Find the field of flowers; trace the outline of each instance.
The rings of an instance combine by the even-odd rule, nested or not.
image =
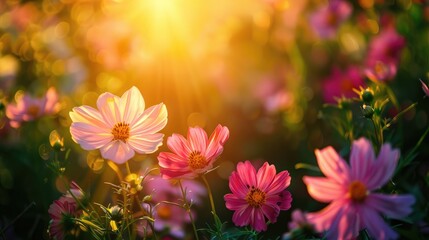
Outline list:
[[[230,0],[0,0],[0,239],[310,239],[429,239],[429,45],[429,2],[424,0]]]

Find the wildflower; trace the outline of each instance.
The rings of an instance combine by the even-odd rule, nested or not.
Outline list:
[[[51,218],[48,231],[51,238],[61,240],[59,239],[64,239],[65,236],[71,233],[77,226],[74,219],[80,215],[80,211],[77,210],[77,203],[68,201],[64,198],[60,198],[59,200],[55,200],[50,206],[48,211]]]
[[[47,91],[45,96],[41,98],[34,98],[27,94],[24,94],[17,99],[16,100],[16,104],[9,104],[6,109],[6,115],[10,120],[10,125],[15,128],[20,127],[21,123],[31,121],[46,115],[51,115],[57,113],[59,110],[58,95],[54,87],[50,87]]]
[[[374,239],[390,239],[399,237],[384,221],[382,215],[397,219],[405,217],[412,211],[411,207],[415,200],[412,195],[390,195],[372,192],[380,188],[392,177],[399,158],[399,150],[391,148],[389,144],[383,144],[376,159],[371,143],[367,140],[362,138],[353,142],[350,160],[350,167],[331,146],[315,152],[320,169],[327,177],[312,177],[306,176],[302,179],[307,186],[309,194],[316,200],[330,204],[325,208],[318,212],[306,214],[308,219],[319,232],[326,231],[327,239],[351,239],[357,237],[360,230],[366,229]]]
[[[422,90],[424,91],[425,95],[429,97],[429,88],[427,84],[425,84],[420,78],[420,81],[422,85]]]
[[[308,220],[306,216],[306,213],[301,211],[300,209],[295,209],[292,213],[291,215],[292,219],[288,224],[289,232],[283,234],[282,238],[283,240],[290,239],[308,239],[312,238],[316,235],[314,227]]]
[[[355,96],[353,89],[357,89],[364,84],[364,80],[361,76],[359,69],[356,67],[351,66],[343,71],[337,68],[334,68],[331,73],[327,78],[322,81],[323,86],[323,91],[325,102],[330,103],[335,103],[335,98],[347,97],[349,98]]]
[[[163,134],[157,132],[164,128],[167,122],[167,111],[165,105],[161,103],[144,110],[145,105],[143,97],[136,87],[132,87],[121,96],[123,97],[118,97],[110,93],[105,93],[99,96],[97,103],[97,110],[89,106],[76,107],[70,112],[70,116],[73,122],[70,128],[72,139],[84,149],[89,150],[99,149],[103,158],[109,159],[116,163],[121,164],[132,158],[136,152],[140,154],[147,154],[155,152],[162,144]]]
[[[108,208],[109,216],[110,221],[109,224],[113,232],[118,230],[118,225],[122,223],[121,222],[123,217],[123,209],[117,205],[113,205],[115,206]]]
[[[182,135],[174,134],[168,138],[167,142],[168,148],[173,152],[161,152],[158,157],[159,164],[162,177],[166,179],[175,178],[186,178],[191,179],[211,169],[216,159],[223,151],[223,146],[225,142],[229,137],[229,128],[218,125],[208,140],[207,133],[200,127],[189,128],[187,138],[186,140]]]
[[[224,196],[226,203],[226,207],[231,210],[235,211],[232,219],[235,225],[240,226],[250,225],[255,230],[259,232],[267,230],[266,218],[272,223],[276,222],[278,216],[281,210],[286,210],[290,208],[292,199],[290,193],[284,189],[290,185],[290,177],[288,171],[282,171],[276,175],[276,169],[274,165],[269,165],[266,161],[263,165],[257,172],[250,162],[246,161],[237,164],[237,170],[232,173],[229,179],[229,186],[232,192]]]
[[[378,35],[373,38],[369,44],[369,48],[368,53],[366,59],[366,65],[370,68],[377,68],[377,64],[381,62],[385,65],[386,69],[385,71],[392,71],[387,76],[390,74],[396,75],[396,67],[400,59],[401,53],[406,44],[404,37],[403,37],[397,33],[394,27],[389,27],[381,31]]]
[[[365,74],[368,79],[374,82],[384,82],[390,80],[392,80],[396,74],[397,70],[397,68],[395,64],[391,63],[384,63],[380,61],[375,61],[377,62],[373,66],[366,69],[364,71]]]
[[[310,18],[310,22],[313,28],[321,38],[330,38],[334,37],[339,26],[351,15],[352,11],[352,6],[345,1],[336,0],[334,1],[329,1],[328,4],[323,6],[315,11]]]

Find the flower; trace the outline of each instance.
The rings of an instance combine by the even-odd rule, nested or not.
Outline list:
[[[183,239],[185,236],[185,225],[191,222],[189,215],[184,208],[172,204],[162,203],[152,209],[154,220],[155,218],[154,226],[155,230],[160,231],[168,229],[170,234],[176,238]],[[158,175],[152,177],[146,181],[144,181],[144,189],[146,193],[151,195],[153,203],[159,203],[164,201],[175,202],[179,199],[183,199],[181,191],[177,183],[170,180],[166,180]],[[206,190],[203,185],[195,181],[189,180],[183,180],[181,183],[183,188],[186,192],[186,200],[192,203],[192,206],[199,206],[202,202],[202,197],[206,195]],[[196,219],[196,214],[191,210],[194,220]],[[147,209],[149,208],[148,204],[142,204]]]
[[[97,110],[89,106],[76,107],[70,112],[70,116],[73,121],[70,128],[72,139],[84,149],[89,150],[99,149],[103,158],[109,159],[116,163],[121,164],[132,158],[136,152],[140,154],[147,154],[155,152],[162,144],[163,134],[157,132],[164,128],[167,122],[167,111],[165,105],[161,103],[144,110],[145,104],[143,97],[136,87],[133,87],[119,97],[107,92],[100,95],[97,101]]]
[[[32,121],[45,115],[51,115],[57,113],[59,110],[58,95],[54,87],[50,87],[47,91],[45,96],[41,98],[34,98],[29,95],[24,93],[24,94],[16,99],[16,104],[11,104],[7,105],[6,111],[6,115],[10,120],[10,125],[15,128],[19,128],[22,122]]]
[[[333,1],[329,1],[329,3],[316,10],[310,17],[310,22],[313,28],[321,38],[330,38],[334,37],[339,26],[349,17],[352,12],[352,6],[348,3],[344,1],[337,0]]]
[[[368,53],[366,59],[366,65],[370,68],[375,68],[379,61],[381,62],[390,69],[392,68],[392,64],[395,68],[398,64],[400,59],[402,50],[406,44],[404,37],[403,37],[397,33],[394,27],[386,28],[373,38],[369,44],[369,48]],[[395,72],[396,75],[396,68]]]
[[[429,97],[429,88],[427,84],[425,84],[420,78],[420,81],[422,85],[422,90],[424,91],[425,95]]]
[[[338,68],[334,68],[331,73],[332,74],[322,81],[323,86],[323,93],[325,102],[330,103],[335,103],[335,98],[346,97],[353,97],[355,94],[353,90],[358,88],[364,84],[364,81],[360,74],[360,70],[356,67],[351,66],[346,69],[342,71]]]
[[[50,236],[54,239],[64,239],[64,236],[70,233],[76,226],[74,218],[79,216],[81,212],[77,210],[77,206],[76,202],[71,202],[63,197],[58,200],[55,200],[50,206],[48,211],[51,218],[48,231]]]
[[[373,66],[364,70],[364,73],[368,79],[374,82],[384,82],[390,80],[391,80],[395,77],[397,70],[397,69],[396,65],[392,63],[384,64],[383,62],[377,61]]]
[[[223,151],[223,146],[225,142],[229,137],[229,132],[228,128],[220,125],[218,125],[208,140],[207,133],[202,128],[198,127],[189,128],[187,138],[186,140],[182,135],[174,134],[167,139],[167,146],[173,152],[161,152],[158,157],[159,164],[162,177],[166,179],[175,178],[186,178],[190,179],[194,178],[200,174],[206,172],[212,168],[216,159]]]
[[[415,200],[412,195],[390,195],[372,192],[381,187],[392,177],[399,158],[399,150],[391,148],[390,144],[383,144],[376,159],[371,143],[365,137],[353,142],[350,159],[350,167],[331,146],[315,151],[319,167],[326,177],[314,177],[304,176],[303,180],[310,195],[315,199],[321,202],[330,203],[327,207],[318,212],[308,213],[307,218],[312,223],[318,231],[326,231],[327,239],[351,239],[357,237],[360,230],[366,229],[374,239],[391,239],[399,237],[384,221],[381,215],[397,219],[403,218],[411,213],[413,204]]]
[[[259,232],[267,229],[265,217],[272,223],[276,222],[278,216],[281,210],[286,210],[290,208],[292,199],[290,194],[286,189],[290,184],[291,178],[287,170],[276,174],[276,169],[274,165],[269,165],[266,161],[263,165],[257,172],[249,161],[238,163],[237,170],[232,173],[229,179],[229,186],[232,192],[224,196],[226,203],[226,207],[230,210],[235,211],[232,219],[235,225],[240,226],[250,225],[255,230]]]

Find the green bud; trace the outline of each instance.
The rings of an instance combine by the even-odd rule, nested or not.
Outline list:
[[[361,98],[365,104],[370,104],[374,99],[374,94],[372,90],[368,89],[364,90],[361,94]]]
[[[367,105],[364,104],[362,107],[362,111],[365,118],[367,118],[371,119],[374,113],[374,109],[371,106]]]

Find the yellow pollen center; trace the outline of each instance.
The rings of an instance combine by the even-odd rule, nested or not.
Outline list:
[[[112,139],[115,140],[120,140],[124,142],[128,141],[127,140],[130,136],[130,131],[129,124],[128,124],[121,122],[116,124],[115,124],[111,132],[114,138]]]
[[[39,113],[40,110],[39,106],[35,105],[32,105],[28,107],[27,113],[33,117],[37,117]]]
[[[167,220],[171,218],[172,214],[170,207],[166,206],[163,206],[161,205],[157,207],[157,214],[160,219],[162,219]]]
[[[327,17],[327,23],[331,26],[335,26],[337,25],[339,20],[337,16],[336,15],[331,13],[332,14],[328,14]]]
[[[191,169],[196,170],[201,169],[207,166],[207,161],[205,157],[201,155],[201,153],[197,151],[193,151],[189,156],[188,158],[189,160],[189,165]]]
[[[245,199],[250,206],[257,208],[261,207],[265,202],[266,198],[266,193],[257,188],[252,187],[248,193]]]
[[[349,188],[350,198],[354,201],[358,202],[362,202],[366,199],[368,192],[366,187],[362,182],[358,181],[354,181],[350,184]]]

